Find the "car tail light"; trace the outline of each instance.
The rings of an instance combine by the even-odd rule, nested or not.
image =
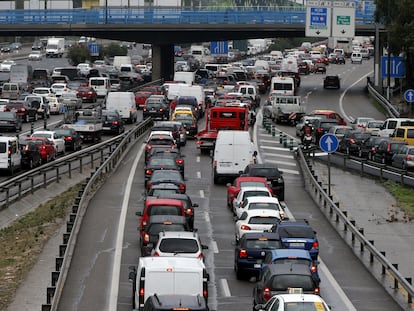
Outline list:
[[[159,257],[159,253],[155,251],[153,255],[155,257]]]
[[[320,294],[320,290],[319,287],[316,287],[314,290],[314,294],[319,295]]]
[[[317,266],[313,264],[311,266],[311,272],[313,273],[317,272]]]
[[[112,121],[112,125],[118,125],[119,122],[117,121]]]
[[[182,165],[184,162],[184,160],[182,159],[177,159],[176,162],[178,165]]]
[[[246,225],[243,225],[239,228],[242,230],[251,230],[251,228],[250,227]]]
[[[191,208],[187,208],[185,213],[188,215],[193,215],[193,210]]]
[[[202,260],[204,256],[203,255],[201,252],[198,256],[198,259]]]
[[[185,184],[181,183],[179,186],[179,190],[184,191],[186,190],[186,188]]]
[[[66,137],[63,139],[66,141],[72,141],[72,137],[70,136]]]
[[[160,108],[159,111],[162,112],[165,110],[162,108]]]
[[[323,128],[318,128],[317,131],[319,133],[323,132]]]
[[[240,249],[239,252],[239,257],[242,258],[247,258],[247,250],[243,249]]]
[[[355,144],[356,143],[354,139],[352,137],[349,141],[351,144]]]
[[[268,301],[271,297],[271,292],[270,288],[266,287],[263,290],[263,297],[265,301]]]
[[[143,239],[144,243],[148,243],[150,238],[149,234],[147,233],[145,233],[143,237]]]
[[[318,249],[319,248],[319,244],[316,240],[316,242],[313,242],[312,247],[312,249]]]
[[[199,139],[196,143],[196,144],[201,145],[204,143],[200,140]]]
[[[146,146],[146,150],[147,152],[151,150],[152,148],[152,146],[148,144]]]
[[[152,170],[148,169],[145,171],[145,175],[152,175]]]
[[[411,155],[407,155],[406,158],[407,161],[411,161],[412,159]]]

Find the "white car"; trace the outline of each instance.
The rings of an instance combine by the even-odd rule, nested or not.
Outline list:
[[[92,69],[90,65],[87,63],[79,63],[77,66],[78,71],[79,69],[80,74],[84,76],[88,75],[90,70]]]
[[[41,51],[32,51],[28,56],[28,60],[31,61],[39,61],[43,59],[43,55],[42,55]]]
[[[380,131],[382,126],[384,123],[384,121],[382,120],[370,120],[372,121],[368,121],[365,127],[365,131],[369,133],[371,133],[372,136],[378,136],[379,132]]]
[[[373,121],[375,119],[371,117],[357,117],[351,124],[351,126],[355,129],[365,129],[366,126],[369,121]]]
[[[12,60],[3,60],[5,61],[1,62],[0,67],[0,71],[6,71],[6,72],[10,71],[11,67],[11,66],[16,64],[16,62]]]
[[[33,95],[44,96],[53,96],[54,93],[52,89],[47,87],[36,87],[38,88],[34,88],[32,92]]]
[[[245,199],[241,206],[236,209],[236,214],[237,218],[240,218],[242,214],[246,211],[263,209],[268,210],[273,210],[278,212],[280,217],[279,218],[283,220],[284,218],[285,220],[285,215],[284,211],[277,198],[273,197],[267,197],[269,196],[264,197],[260,196],[252,196],[254,197],[249,197]]]
[[[82,99],[79,97],[78,97],[76,93],[72,92],[66,92],[68,93],[63,93],[59,100],[63,105],[67,105],[72,107],[76,109],[78,109],[82,108]]]
[[[36,131],[30,136],[33,137],[43,137],[48,139],[52,142],[53,142],[56,152],[56,154],[64,154],[65,152],[65,143],[64,139],[60,137],[53,131],[41,130],[43,131]]]
[[[49,108],[50,114],[60,114],[64,112],[63,110],[64,106],[62,102],[60,102],[56,96],[51,96],[47,98],[49,104]]]
[[[280,222],[280,212],[273,210],[260,209],[256,210],[251,210],[243,212],[240,218],[236,221],[235,226],[235,237],[237,242],[245,233],[258,232],[263,232],[272,228],[272,226]]]
[[[156,256],[163,257],[161,256],[180,257],[190,257],[202,259],[203,261],[204,257],[203,250],[209,248],[202,244],[200,240],[199,236],[197,232],[171,231],[164,231],[159,233],[159,238],[157,243],[153,249],[152,248],[151,256]]]
[[[267,197],[272,197],[271,193],[267,187],[254,187],[250,186],[248,187],[242,187],[237,195],[238,196],[234,198],[233,203],[233,212],[236,216],[237,214],[237,210],[241,207],[243,203],[246,198],[254,196]]]
[[[308,310],[329,311],[330,309],[326,302],[318,295],[313,294],[293,293],[284,294],[276,295],[272,296],[265,304],[259,304],[254,308],[258,311],[275,311],[298,310]],[[300,289],[291,288],[291,292],[296,290],[300,293]],[[286,306],[290,306],[287,310]]]
[[[68,89],[67,84],[63,83],[55,83],[51,85],[51,88],[54,94],[58,97],[59,97],[64,93],[69,92],[69,87]]]

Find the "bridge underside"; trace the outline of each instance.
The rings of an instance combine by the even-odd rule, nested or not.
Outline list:
[[[188,24],[184,25],[164,24],[153,24],[149,25],[141,24],[137,25],[115,24],[73,24],[33,25],[17,25],[0,25],[0,31],[3,36],[87,36],[105,39],[110,39],[124,41],[148,43],[161,45],[187,43],[210,41],[235,40],[261,38],[294,37],[305,37],[305,30],[303,24],[269,25],[257,24]],[[375,35],[375,25],[361,25],[356,27],[356,36],[370,36]]]

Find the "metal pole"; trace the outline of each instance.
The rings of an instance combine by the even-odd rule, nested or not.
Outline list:
[[[387,100],[390,101],[390,71],[391,67],[390,62],[390,36],[388,28],[387,30]],[[387,26],[389,25],[391,16],[390,15],[390,1],[388,0],[387,5]]]
[[[331,168],[330,157],[330,153],[328,153],[328,196],[332,195],[331,194]]]

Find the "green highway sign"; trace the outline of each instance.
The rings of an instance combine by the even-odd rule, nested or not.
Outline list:
[[[350,25],[351,17],[349,16],[336,16],[337,25]]]

